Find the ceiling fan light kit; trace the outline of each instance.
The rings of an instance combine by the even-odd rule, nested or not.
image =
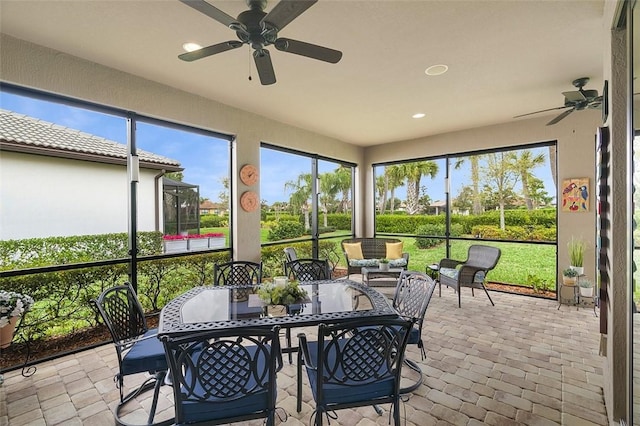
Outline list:
[[[599,96],[597,90],[584,90],[583,88],[589,81],[589,77],[582,77],[574,80],[571,84],[579,90],[573,91],[563,92],[564,100],[564,105],[562,106],[529,113],[516,116],[513,118],[517,118],[548,111],[565,109],[567,109],[546,124],[549,125],[553,125],[562,120],[575,111],[578,111],[586,109],[600,109],[602,106],[603,96]]]
[[[278,50],[330,63],[338,63],[343,55],[340,51],[309,43],[286,38],[279,38],[278,34],[283,28],[317,2],[317,0],[281,0],[268,14],[264,10],[267,4],[267,0],[246,0],[249,10],[244,11],[234,18],[203,0],[179,0],[183,3],[221,23],[235,32],[238,39],[224,42],[205,47],[191,52],[184,53],[178,56],[182,60],[190,62],[240,47],[245,44],[250,45],[254,49],[253,56],[260,80],[263,85],[275,84],[276,79],[269,51],[265,47],[272,45]]]

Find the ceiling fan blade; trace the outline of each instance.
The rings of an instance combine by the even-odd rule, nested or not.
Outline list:
[[[316,0],[281,0],[262,20],[262,22],[266,22],[280,30],[281,30],[293,20],[300,15],[318,1]]]
[[[260,79],[262,85],[267,85],[274,84],[276,81],[275,75],[270,56],[269,52],[265,48],[260,50],[255,50],[253,53],[255,63]]]
[[[237,48],[243,45],[243,43],[236,40],[231,41],[223,42],[190,52],[184,53],[178,56],[179,59],[190,62],[199,59],[223,52]]]
[[[572,108],[562,113],[549,122],[548,121],[547,126],[556,124],[557,123],[568,116],[570,114],[574,111],[575,111],[575,108]]]
[[[219,22],[228,27],[233,23],[237,23],[237,19],[229,15],[215,7],[203,0],[179,0],[183,3]]]
[[[331,63],[338,63],[342,57],[342,52],[332,49],[296,40],[284,38],[278,38],[275,43],[275,46],[278,50],[295,54]]]
[[[555,110],[568,108],[572,106],[562,106],[560,107],[553,108],[537,111],[533,112],[519,115],[513,117],[513,118],[517,118],[531,115],[544,112]]]
[[[582,91],[570,91],[568,92],[562,92],[562,93],[567,101],[572,102],[576,102],[583,101],[587,99]]]

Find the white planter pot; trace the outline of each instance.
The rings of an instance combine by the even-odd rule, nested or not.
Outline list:
[[[192,238],[188,239],[188,248],[190,251],[194,251],[208,249],[209,247],[209,238],[205,237],[201,238]]]
[[[379,269],[382,271],[388,271],[389,269],[389,263],[379,263]]]
[[[211,249],[224,248],[226,243],[226,241],[225,237],[209,237],[209,248]]]
[[[580,296],[589,298],[593,297],[594,291],[594,287],[580,287]]]
[[[188,250],[188,241],[185,239],[181,240],[164,240],[164,252],[169,253],[184,252]]]
[[[584,274],[584,267],[570,266],[571,269],[575,270],[578,274],[579,276]]]

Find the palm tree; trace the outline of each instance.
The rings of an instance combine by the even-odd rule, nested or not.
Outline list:
[[[390,208],[392,215],[395,209],[395,190],[396,188],[404,185],[404,181],[405,177],[403,173],[402,169],[400,165],[393,165],[385,167],[385,176],[387,180],[388,187],[390,191],[390,201],[391,199]]]
[[[377,208],[379,213],[382,214],[384,213],[386,205],[386,199],[388,184],[388,180],[386,175],[376,176],[376,191],[378,195],[378,204]]]
[[[350,167],[344,166],[342,165],[335,170],[336,180],[336,187],[338,191],[342,194],[342,198],[340,202],[339,211],[345,213],[350,210],[350,193],[352,186],[352,171]]]
[[[305,229],[311,229],[309,215],[311,207],[310,204],[310,199],[312,191],[311,184],[312,177],[310,173],[304,173],[299,175],[295,181],[289,181],[284,184],[285,191],[291,191],[290,200],[289,202],[293,209],[299,208],[302,212],[304,216],[304,221]]]
[[[320,207],[323,213],[323,224],[325,228],[328,226],[328,220],[327,216],[330,205],[335,203],[335,197],[339,190],[338,176],[334,173],[328,172],[319,175],[320,183]]]
[[[519,174],[522,186],[523,197],[525,201],[528,210],[533,210],[533,203],[531,195],[531,179],[534,177],[531,172],[534,168],[546,163],[545,155],[541,153],[535,155],[531,150],[524,150],[519,153],[521,154],[515,153],[512,154],[513,158],[512,159],[515,169]]]
[[[406,209],[408,214],[417,214],[420,210],[419,202],[420,184],[421,177],[427,175],[434,178],[438,171],[438,165],[432,161],[420,161],[418,162],[405,163],[399,166],[401,168],[402,174],[407,180],[407,192]]]
[[[491,188],[492,194],[498,204],[500,213],[500,227],[503,231],[505,228],[504,209],[507,202],[511,197],[513,193],[513,189],[518,180],[518,173],[510,157],[512,157],[509,153],[503,152],[486,154],[487,164],[484,170],[487,182],[486,186]]]
[[[470,165],[472,197],[472,212],[475,216],[481,214],[484,210],[482,202],[482,195],[480,189],[480,169],[479,164],[482,157],[481,155],[471,155],[469,157]],[[454,169],[459,169],[465,161],[463,158],[458,158],[454,164]]]

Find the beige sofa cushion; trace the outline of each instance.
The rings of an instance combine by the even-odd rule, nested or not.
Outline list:
[[[399,259],[403,257],[403,242],[399,242],[395,243],[386,242],[386,258],[389,259]]]
[[[348,258],[351,259],[355,260],[359,260],[363,259],[362,247],[361,242],[356,242],[358,243],[344,243],[343,246]]]

